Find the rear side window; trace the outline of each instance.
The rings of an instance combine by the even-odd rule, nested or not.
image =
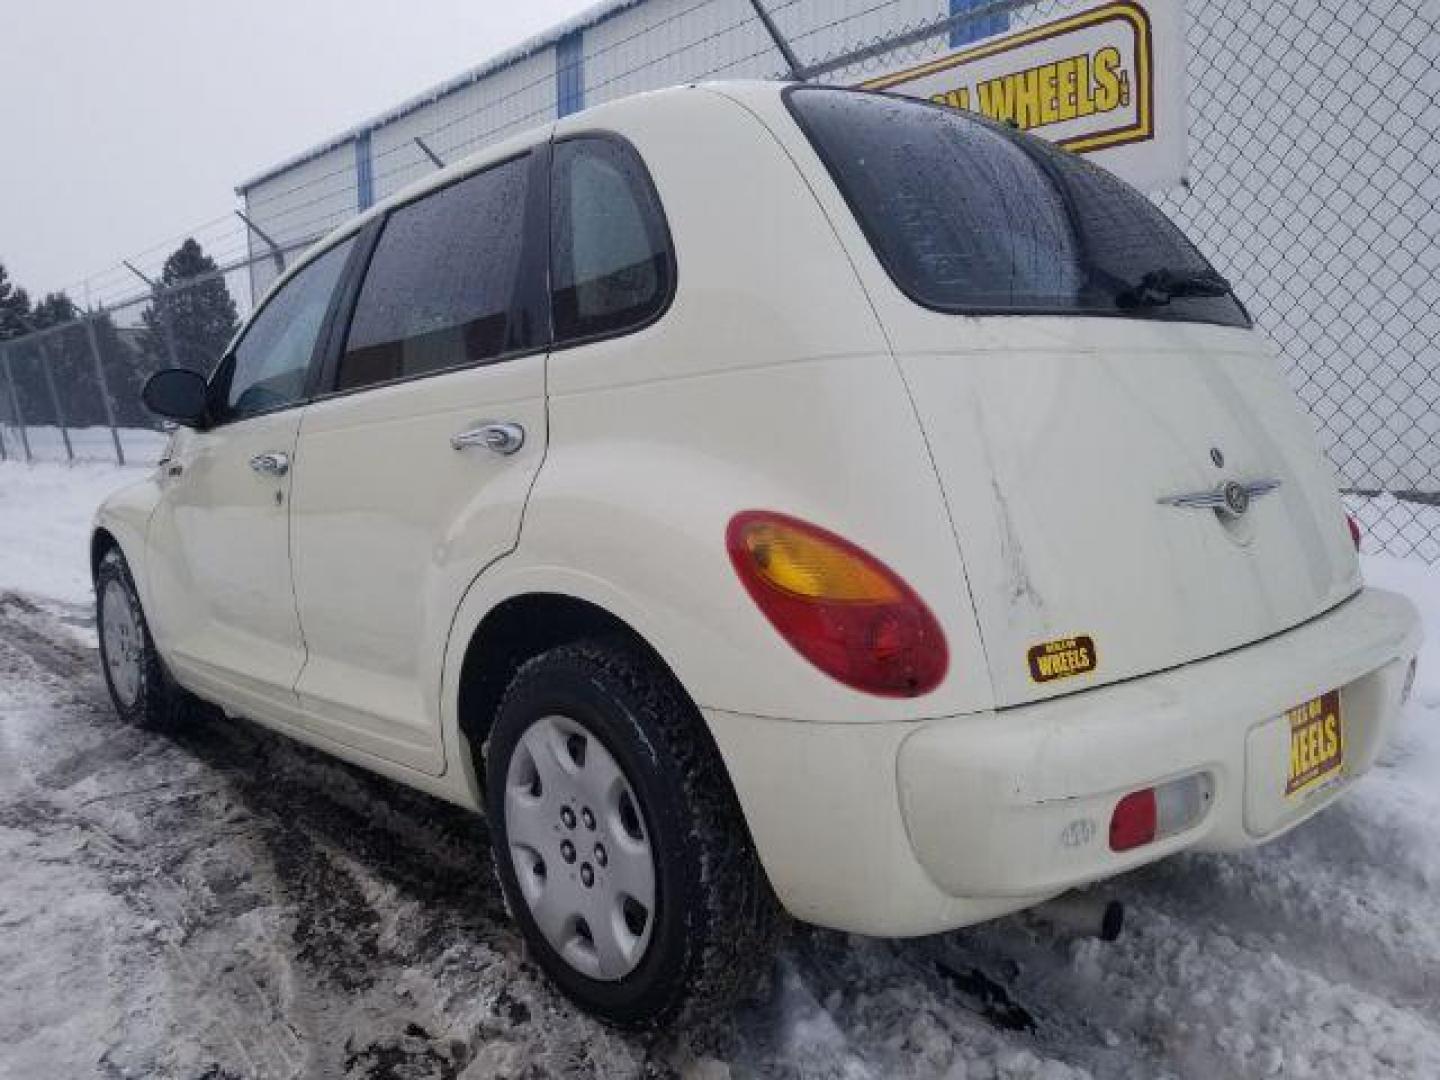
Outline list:
[[[648,324],[667,308],[674,288],[674,264],[669,235],[654,187],[636,151],[620,139],[608,136],[584,136],[561,141],[554,146],[551,201],[551,249],[552,303],[555,338],[558,344],[617,334]]]
[[[337,376],[336,389],[342,391],[488,361],[541,343],[542,329],[519,308],[530,156],[526,155],[488,169],[394,210],[386,220],[359,294]]]
[[[1088,162],[1039,139],[954,110],[911,99],[800,86],[786,93],[787,104],[828,168],[890,276],[915,302],[939,310],[970,314],[1035,313],[1130,316],[1249,326],[1249,318],[1222,278],[1176,226],[1138,191]]]

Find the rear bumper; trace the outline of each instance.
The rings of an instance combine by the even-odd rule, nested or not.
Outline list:
[[[1162,673],[1025,707],[911,723],[807,724],[707,712],[767,872],[783,904],[798,918],[841,929],[890,936],[930,933],[989,918],[1188,848],[1219,850],[1250,846],[1280,834],[1325,806],[1374,764],[1399,709],[1406,672],[1420,642],[1419,620],[1408,600],[1368,589],[1323,616],[1264,642]],[[1214,794],[1205,813],[1184,831],[1129,852],[1111,852],[1107,827],[1117,801],[1133,790],[1197,772],[1209,773]],[[1338,687],[1343,691],[1345,764],[1340,778],[1303,794],[1285,796],[1289,743],[1285,710]]]

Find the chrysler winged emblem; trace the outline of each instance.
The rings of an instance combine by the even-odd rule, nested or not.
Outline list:
[[[1282,482],[1277,479],[1264,479],[1249,482],[1227,481],[1210,490],[1162,497],[1157,500],[1160,504],[1188,509],[1211,509],[1220,514],[1235,518],[1243,517],[1253,501],[1279,488]]]

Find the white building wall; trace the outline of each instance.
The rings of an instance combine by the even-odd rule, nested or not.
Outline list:
[[[490,143],[554,119],[556,100],[555,49],[547,48],[440,98],[426,106],[372,131],[372,155],[376,201],[433,172],[434,166],[413,142],[417,135],[448,165]]]
[[[784,7],[771,3],[776,10],[774,20],[803,64],[814,64],[934,22],[949,13],[949,0],[891,0],[882,4],[872,0],[797,0],[794,4]],[[910,58],[918,59],[948,49],[948,36],[939,35],[933,39],[908,49],[903,56],[886,58],[883,62],[891,66]],[[853,73],[856,79],[865,77],[861,69]]]
[[[328,232],[354,215],[358,205],[353,143],[346,142],[308,161],[304,162],[245,191],[245,214],[283,250],[311,240]],[[260,259],[251,266],[252,297],[257,301],[278,274],[270,259]],[[269,249],[256,237],[252,236],[250,247],[252,257],[264,254]],[[291,258],[299,251],[291,251],[286,259]]]
[[[681,83],[707,79],[764,77],[784,67],[779,55],[747,0],[649,0],[584,31],[583,64],[586,105],[598,104],[635,93]]]
[[[772,77],[785,69],[783,60],[747,0],[649,0],[624,7],[582,31],[584,96],[587,106],[676,83],[709,79]],[[383,199],[428,174],[434,166],[413,141],[418,135],[448,164],[490,142],[554,118],[556,110],[556,48],[550,45],[437,96],[369,129],[372,201]],[[246,213],[282,246],[326,233],[361,208],[353,137],[311,159],[304,160],[245,190]],[[795,0],[783,6],[771,2],[777,24],[791,38],[802,61],[809,62],[939,17],[948,10],[948,0]],[[269,261],[254,267],[251,275],[257,297],[275,276]],[[265,246],[252,236],[251,254],[262,254]]]
[[[756,16],[749,0],[650,0],[584,31],[584,76],[587,104],[596,104],[638,92],[681,83],[711,79],[770,78],[785,72],[785,60]],[[802,64],[813,63],[933,21],[949,12],[948,0],[794,0],[786,4],[769,3],[775,23]]]
[[[1440,490],[1440,356],[1436,356],[1440,297],[1434,252],[1440,249],[1440,119],[1433,108],[1416,111],[1416,86],[1433,81],[1437,15],[1425,6],[1342,0],[1322,11],[1295,0],[1260,5],[1244,0],[1188,0],[1191,151],[1190,187],[1154,196],[1218,263],[1282,347],[1297,389],[1308,405],[1347,485]],[[587,106],[678,82],[776,75],[785,64],[746,0],[646,0],[625,6],[582,30],[584,99]],[[412,141],[419,134],[447,163],[509,133],[553,119],[557,107],[556,50],[552,43],[409,109],[370,130],[374,199],[382,199],[433,168]],[[358,209],[354,142],[348,140],[253,187],[246,194],[247,212],[282,244],[323,233]],[[814,63],[931,22],[949,12],[949,0],[767,0],[775,20],[803,64]],[[828,82],[858,82],[878,68],[943,51],[949,42],[939,35],[903,51],[827,77]],[[1052,17],[1066,5],[1045,0],[1011,19],[1014,25]],[[261,289],[274,275],[268,260],[257,264],[252,277]],[[1396,71],[1394,57],[1407,55],[1408,69]]]

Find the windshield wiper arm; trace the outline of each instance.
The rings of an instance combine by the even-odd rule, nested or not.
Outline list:
[[[1123,308],[1160,306],[1178,297],[1218,297],[1230,294],[1233,288],[1228,280],[1216,273],[1175,272],[1165,267],[1144,274],[1139,281],[1120,290],[1115,297],[1116,304]]]

